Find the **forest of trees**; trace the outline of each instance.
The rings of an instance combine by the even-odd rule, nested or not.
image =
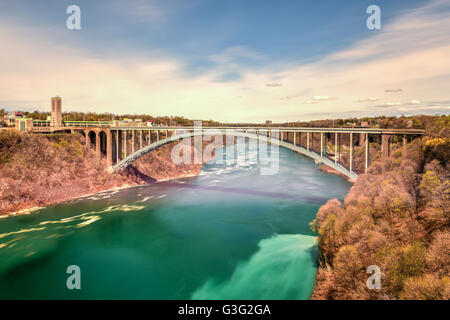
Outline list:
[[[109,113],[100,113],[90,112],[86,113],[82,112],[63,112],[63,121],[107,121],[127,119],[140,119],[144,121],[151,120],[155,124],[160,124],[169,125],[172,121],[182,126],[191,126],[194,124],[194,120],[188,119],[181,116],[153,116],[146,114],[124,114],[120,115]],[[37,110],[32,112],[25,111],[23,112],[24,117],[30,118],[36,120],[46,120],[49,115],[50,117],[50,112],[42,112]],[[212,126],[219,125],[219,122],[211,120],[202,120],[204,126]],[[8,112],[4,109],[0,109],[0,120]]]
[[[357,181],[348,194],[343,203],[336,199],[329,200],[319,211],[311,226],[319,234],[320,264],[313,299],[450,299],[450,174],[448,160],[450,156],[450,121],[448,116],[441,117],[426,117],[422,124],[427,131],[427,135],[408,144],[406,152],[398,145],[389,159],[376,161],[371,166],[368,174],[360,175]],[[368,276],[367,267],[371,265],[379,266],[381,270],[381,289],[368,289],[366,282]]]

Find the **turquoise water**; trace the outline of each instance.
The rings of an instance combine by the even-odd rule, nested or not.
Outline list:
[[[261,176],[259,164],[233,165],[207,163],[199,176],[116,191],[110,191],[48,207],[30,214],[0,219],[0,299],[13,298],[38,299],[308,299],[314,287],[317,256],[316,240],[308,224],[314,217],[319,207],[329,199],[335,197],[342,199],[349,190],[350,184],[340,177],[318,171],[313,161],[282,147],[279,151],[279,173],[271,176]],[[65,272],[69,265],[79,265],[81,272],[81,290],[68,290],[66,284],[69,275]],[[250,157],[254,156],[252,151],[247,151]]]

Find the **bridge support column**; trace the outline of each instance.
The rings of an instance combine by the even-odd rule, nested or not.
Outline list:
[[[365,142],[366,134],[364,133],[360,133],[359,144],[359,146],[362,146]]]
[[[294,130],[293,135],[294,135],[293,138],[293,143],[295,147],[296,145],[296,133]]]
[[[143,145],[143,130],[140,130],[140,148],[138,149],[142,149]]]
[[[339,133],[335,132],[335,163],[339,162],[338,161],[338,134]]]
[[[313,152],[314,152],[314,134],[312,131],[310,135],[311,135],[311,143],[310,147]]]
[[[128,157],[127,156],[127,151],[128,153],[127,146],[128,146],[127,141],[127,130],[124,130],[123,135],[124,135],[123,140],[124,140],[123,144],[123,148],[124,158]]]
[[[321,147],[320,154],[322,158],[324,154],[324,135],[322,131],[320,134],[320,139]]]
[[[338,133],[338,162],[342,161],[341,160],[341,133]]]
[[[391,135],[382,135],[381,138],[382,141],[381,142],[382,155],[384,159],[387,159],[389,157],[390,153],[390,143]]]
[[[310,134],[311,133],[307,132],[307,142],[306,140],[307,144],[307,149],[309,152],[310,148],[310,136],[309,138]]]
[[[405,158],[407,157],[407,137],[405,134],[402,138],[402,157]]]
[[[120,154],[119,156],[121,148],[120,147],[120,140],[119,136],[120,132],[119,130],[116,130],[115,135],[116,133],[115,139],[116,137],[116,162],[117,164],[120,160]]]
[[[96,134],[96,156],[99,158],[97,159],[101,159],[101,141],[99,132],[95,132]]]
[[[109,129],[106,133],[106,144],[107,142],[106,149],[107,167],[108,167],[112,166],[113,162],[113,151],[112,153],[113,145],[113,138],[112,133]]]
[[[149,135],[148,140],[148,145],[152,144],[151,143],[151,130],[148,130]]]
[[[132,130],[132,149],[131,153],[134,153],[135,151],[135,130]]]
[[[159,141],[159,130],[157,130],[157,141]]]
[[[369,165],[369,134],[367,133],[365,133],[365,166],[365,173],[367,173]]]
[[[91,147],[90,139],[89,134],[89,130],[84,131],[85,133],[85,145],[87,150],[89,150]]]
[[[349,166],[350,172],[352,172],[353,168],[353,133],[350,133],[350,144],[349,148],[350,148]]]

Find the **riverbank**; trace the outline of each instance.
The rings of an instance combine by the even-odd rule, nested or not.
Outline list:
[[[154,182],[194,176],[200,173],[203,164],[182,164],[175,165],[171,160],[171,153],[173,148],[177,143],[168,144],[150,152],[138,160],[131,166],[122,172],[109,174],[105,169],[106,163],[97,159],[93,151],[84,149],[82,137],[74,135],[43,136],[20,134],[12,131],[1,133],[0,138],[0,146],[1,150],[0,163],[0,216],[10,215],[25,214],[50,205],[109,190],[126,188],[131,186],[142,185]]]
[[[56,135],[52,136],[21,134],[11,131],[0,135],[2,156],[0,160],[0,216],[27,214],[47,206],[110,190],[117,190],[139,185],[194,176],[200,173],[203,164],[174,164],[171,158],[172,149],[176,146],[176,142],[162,146],[139,159],[124,171],[120,173],[106,173],[106,163],[97,159],[93,151],[84,149],[82,137],[77,135]],[[321,165],[318,169],[327,173],[336,174],[348,178],[337,171]],[[211,159],[202,159],[205,163]]]
[[[352,183],[355,183],[356,181],[343,174],[335,169],[325,165],[322,165],[318,167],[318,170],[326,173],[338,175],[344,178],[348,181]]]
[[[343,203],[336,199],[330,200],[320,208],[315,219],[312,223],[312,229],[319,234],[319,266],[316,277],[316,286],[311,298],[331,300],[352,299],[442,299],[446,300],[450,298],[450,262],[448,252],[450,245],[450,219],[448,154],[450,139],[424,137],[424,139],[417,139],[407,145],[406,152],[398,148],[392,151],[393,156],[386,160],[373,162],[367,174],[361,175],[350,190]],[[375,265],[380,271],[380,288],[373,290],[367,285],[368,267]]]
[[[307,225],[315,216],[320,204],[331,198],[343,198],[351,185],[344,180],[318,171],[314,162],[283,147],[279,151],[279,170],[276,176],[261,175],[262,163],[257,162],[247,166],[237,162],[219,163],[212,161],[204,165],[198,178],[190,178],[169,182],[157,182],[143,186],[135,186],[116,192],[105,192],[41,209],[28,216],[17,216],[0,220],[1,249],[0,288],[0,298],[81,299],[234,299],[309,299],[314,286],[317,254],[316,236]],[[88,290],[70,291],[59,278],[54,276],[55,270],[65,270],[69,264],[81,265]],[[247,159],[255,159],[257,150],[249,149]],[[234,148],[226,148],[224,156],[233,154]],[[255,286],[251,284],[262,277],[266,279]],[[117,277],[128,280],[115,283]]]

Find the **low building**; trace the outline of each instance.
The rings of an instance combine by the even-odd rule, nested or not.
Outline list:
[[[272,126],[272,120],[266,120],[265,125],[268,126]]]
[[[19,119],[24,118],[23,114],[19,111],[15,111],[7,114],[4,118],[4,122],[7,126],[14,127],[15,125],[16,119]]]
[[[142,121],[141,119],[135,119],[135,120],[127,118],[125,118],[121,120],[113,120],[112,122],[112,126],[119,127],[143,127],[147,125],[147,123]]]
[[[33,119],[29,118],[16,118],[15,121],[15,129],[21,132],[27,132],[32,131],[33,127]]]

